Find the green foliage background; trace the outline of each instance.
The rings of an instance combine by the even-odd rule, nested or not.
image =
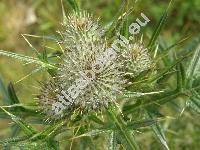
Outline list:
[[[62,16],[61,4],[59,0],[0,0],[0,49],[27,55],[30,56],[34,56],[34,55],[29,46],[25,41],[21,34],[28,34],[44,36],[54,36],[61,26]],[[137,141],[142,149],[165,149],[157,140],[162,134],[156,129],[161,128],[165,134],[169,148],[176,150],[188,149],[189,150],[198,150],[200,146],[200,114],[200,97],[196,98],[198,102],[196,106],[191,109],[185,107],[186,103],[185,97],[182,95],[179,97],[169,97],[171,101],[160,107],[158,116],[162,117],[165,116],[159,123],[159,127],[154,130],[149,130],[150,127],[139,129],[135,136]],[[161,69],[160,72],[169,67],[176,61],[175,58],[183,56],[190,51],[194,51],[200,41],[200,0],[176,0],[172,3],[166,23],[159,36],[157,42],[160,46],[159,52],[162,54],[169,47],[178,41],[187,38],[186,40],[177,46],[172,48],[163,59],[162,63],[159,64]],[[45,80],[46,76],[46,73],[37,73],[20,82],[16,82],[33,70],[33,66],[24,66],[16,60],[9,58],[0,56],[0,75],[4,85],[8,85],[11,80],[14,84],[16,93],[21,103],[29,103],[33,102],[34,94],[38,93],[37,85],[38,87],[38,81]],[[150,38],[154,32],[159,21],[169,2],[165,0],[161,1],[157,0],[138,0],[136,4],[133,1],[129,1],[129,8],[134,7],[134,11],[129,16],[129,23],[135,20],[140,14],[142,12],[148,16],[151,21],[142,32],[146,38]],[[78,0],[77,3],[83,9],[87,10],[96,16],[101,18],[101,22],[104,26],[112,22],[122,4],[121,0]],[[183,66],[187,69],[192,58],[191,55],[188,59],[184,59],[180,65],[178,65],[171,69],[169,75],[166,75],[159,80],[160,88],[171,89],[175,89],[178,83],[176,71],[177,67]],[[22,134],[9,118],[0,120],[0,141],[16,134],[22,135]],[[57,47],[44,39],[28,37],[29,40],[38,50],[43,51],[45,46],[52,47],[56,49]],[[72,11],[69,1],[63,0],[66,13],[68,13]],[[105,142],[105,138],[101,138],[96,146],[101,148],[101,142]],[[32,125],[39,130],[42,131],[43,127],[40,125]],[[64,143],[62,145],[62,149],[67,149],[68,145]],[[138,112],[134,114],[137,120],[141,112]],[[161,137],[161,143],[165,143],[163,141],[165,138]],[[90,144],[90,140],[86,138],[87,144]],[[5,95],[0,94],[2,100]],[[199,84],[199,80],[197,80],[195,84]],[[73,146],[75,150],[79,146]],[[200,63],[196,63],[198,68]],[[173,56],[175,52],[177,56]],[[1,85],[1,92],[3,89]],[[153,97],[152,98],[157,99],[157,97]],[[3,105],[1,100],[0,104]],[[29,123],[31,121],[27,119]]]

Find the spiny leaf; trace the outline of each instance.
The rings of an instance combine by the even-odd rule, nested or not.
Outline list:
[[[165,48],[157,58],[156,61],[157,62],[168,55],[170,51],[171,50],[177,46],[181,44],[190,38],[188,37],[190,36],[186,37],[180,40],[166,48]]]
[[[25,136],[21,137],[16,137],[10,138],[0,141],[1,146],[2,145],[5,145],[10,144],[8,145],[13,144],[14,144],[21,141],[27,140],[28,136]]]
[[[163,70],[165,71],[163,71],[157,75],[156,75],[148,81],[150,82],[150,83],[156,80],[159,80],[160,79],[167,73],[172,69],[178,64],[180,63],[187,58],[190,58],[188,57],[192,56],[193,52],[191,51],[189,52],[187,52],[187,53],[176,60],[175,61],[173,64],[167,67],[165,67],[167,68]]]
[[[34,135],[31,139],[34,140],[42,139],[46,138],[49,139],[55,135],[56,135],[56,131],[62,127],[66,122],[67,121],[61,121],[63,120],[59,121],[55,124],[56,125],[50,126],[48,127],[41,132]]]
[[[109,135],[109,137],[108,141],[109,139],[108,144],[108,150],[117,150],[117,140],[116,133],[117,135],[116,131],[112,131]]]
[[[29,125],[20,118],[12,114],[6,110],[1,106],[0,107],[7,115],[11,117],[11,118],[17,125],[21,127],[21,128],[24,132],[26,135],[31,136],[37,133],[36,130]]]
[[[165,135],[162,128],[161,127],[161,126],[158,122],[156,123],[153,125],[152,124],[152,128],[154,132],[154,134],[155,134],[157,138],[165,148],[165,149],[169,150],[169,148],[166,140]],[[148,114],[151,119],[155,118],[152,116],[154,115],[149,112]]]
[[[35,58],[23,55],[10,52],[6,51],[0,50],[0,55],[2,55],[14,58],[24,62],[26,62],[30,64],[31,63],[37,64],[42,66],[43,67],[48,68],[52,68],[56,69],[56,68],[55,66],[48,63],[46,63]]]
[[[200,93],[199,93],[195,91],[192,92],[192,98],[191,96],[189,100],[187,100],[186,105],[187,106],[189,107],[196,112],[200,114]]]
[[[116,113],[115,113],[113,108],[111,108],[108,110],[108,114],[111,119],[114,123],[116,127],[119,131],[122,136],[126,142],[126,144],[130,149],[134,149],[138,150],[139,148],[139,146],[137,144],[133,135],[130,131],[126,130],[126,125],[122,119],[121,116],[117,116]]]
[[[185,85],[186,75],[185,69],[184,68],[182,64],[183,63],[177,64],[176,70],[177,68],[177,89],[178,91],[182,91]]]
[[[108,130],[102,129],[94,129],[96,130],[92,130],[88,132],[75,137],[73,138],[78,138],[86,136],[92,137],[93,136],[97,136],[97,135],[109,132]]]
[[[38,63],[38,60],[32,57],[27,56],[23,55],[10,52],[6,51],[0,50],[0,55],[2,55],[10,57],[15,58],[22,61],[32,63]]]
[[[189,66],[187,70],[187,87],[192,87],[192,82],[193,84],[194,77],[199,69],[200,69],[200,43],[197,47],[197,48],[194,54]]]

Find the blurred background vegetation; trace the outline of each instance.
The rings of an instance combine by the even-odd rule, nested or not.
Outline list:
[[[62,13],[60,0],[0,0],[0,49],[15,52],[26,55],[33,56],[33,52],[31,51],[29,46],[21,35],[22,34],[57,36],[56,30],[57,32],[61,27]],[[168,19],[164,29],[161,34],[159,41],[161,45],[169,46],[181,39],[189,36],[189,39],[180,45],[179,47],[184,48],[188,51],[188,46],[200,41],[200,0],[174,0]],[[200,120],[198,115],[194,115],[193,112],[187,111],[181,116],[180,115],[181,110],[177,107],[178,111],[171,110],[167,107],[164,107],[162,111],[168,116],[174,116],[176,119],[171,118],[167,121],[164,126],[167,130],[166,135],[169,145],[173,149],[177,149],[198,150],[200,146]],[[11,81],[14,83],[17,94],[21,102],[29,102],[33,100],[33,94],[38,92],[37,90],[38,82],[41,78],[45,78],[44,74],[39,72],[28,78],[20,82],[16,82],[18,81],[32,71],[32,67],[24,66],[16,60],[0,56],[0,77],[6,86]],[[144,34],[150,34],[152,33],[162,14],[165,10],[169,2],[168,0],[138,0],[136,4],[130,1],[130,7],[134,6],[134,12],[128,17],[134,21],[142,12],[147,15],[151,21],[145,28]],[[121,0],[78,0],[79,5],[84,9],[92,13],[97,17],[100,17],[102,25],[106,25],[111,22],[114,16],[118,11],[121,4]],[[145,134],[139,134],[138,141],[142,143],[144,149],[148,149],[150,144],[152,149],[160,149],[155,140],[150,132],[146,132]],[[37,49],[41,51],[45,49],[47,44],[49,46],[48,42],[42,39],[30,37],[27,38]],[[8,126],[10,122],[0,120],[0,139],[4,138],[9,132]],[[67,2],[63,0],[66,12],[68,13],[72,10]],[[173,79],[172,82],[169,86],[173,86]]]

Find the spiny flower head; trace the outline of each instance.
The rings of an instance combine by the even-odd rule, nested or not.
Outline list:
[[[76,51],[65,52],[62,58],[63,60],[58,71],[58,75],[57,79],[62,84],[62,88],[65,93],[61,93],[61,97],[72,97],[74,100],[67,100],[67,102],[72,103],[76,106],[84,110],[98,109],[104,107],[108,106],[109,103],[116,100],[116,95],[121,93],[123,89],[123,85],[126,81],[121,77],[122,73],[120,69],[121,68],[121,64],[110,60],[109,55],[106,51],[107,47],[106,40],[102,39],[97,42],[92,40],[91,43],[81,47],[81,49]]]
[[[61,102],[58,101],[58,96],[61,92],[61,87],[60,87],[58,82],[57,82],[53,79],[50,80],[43,83],[40,91],[41,94],[37,96],[37,102],[39,105],[41,109],[41,113],[42,112],[46,115],[46,119],[47,118],[55,119],[60,118],[61,115],[56,113],[52,108],[53,103],[54,104],[61,105]],[[66,117],[68,113],[69,115],[71,110],[72,110],[73,106],[69,107],[64,109],[66,110],[65,115]]]
[[[84,111],[95,110],[103,107],[107,107],[110,102],[115,102],[117,94],[121,93],[123,87],[122,85],[126,82],[121,77],[120,64],[110,61],[109,54],[106,53],[107,45],[106,39],[102,38],[101,30],[102,28],[98,23],[98,21],[92,18],[88,13],[84,12],[80,12],[79,14],[75,13],[69,15],[67,21],[65,25],[65,31],[63,32],[64,38],[63,44],[62,48],[67,49],[63,51],[62,61],[59,66],[57,73],[57,76],[54,77],[54,81],[44,84],[39,97],[38,95],[39,103],[44,108],[43,110],[49,117],[54,119],[59,116],[62,117],[68,114],[69,110],[79,108]]]
[[[63,58],[65,62],[63,63],[58,72],[59,76],[58,75],[58,80],[62,83],[64,91],[70,91],[68,88],[72,86],[78,87],[78,95],[74,101],[75,105],[80,105],[80,107],[89,107],[94,109],[101,105],[107,106],[110,101],[115,100],[116,93],[120,93],[122,86],[125,81],[121,77],[120,64],[113,62],[109,62],[105,64],[100,60],[98,60],[98,56],[103,55],[103,51],[106,47],[100,44],[99,46],[95,47],[90,50],[86,49],[82,49],[82,50],[77,56],[71,57],[68,55],[70,57]]]
[[[93,19],[87,12],[80,12],[79,14],[75,13],[69,15],[65,25],[63,45],[61,46],[64,48],[63,53],[62,60],[58,68],[57,74],[54,78],[54,82],[46,83],[39,98],[40,104],[47,108],[43,109],[50,117],[54,119],[58,116],[62,117],[68,115],[70,111],[72,111],[77,108],[83,111],[99,110],[106,107],[111,103],[116,103],[117,96],[122,94],[125,90],[126,85],[128,81],[125,76],[129,73],[132,73],[134,77],[138,75],[149,68],[151,63],[151,60],[147,50],[144,47],[142,43],[129,44],[121,51],[116,52],[113,48],[109,48],[106,40],[98,29],[102,29],[97,20]]]
[[[74,12],[68,16],[65,18],[67,18],[63,23],[63,27],[64,29],[61,34],[62,34],[63,38],[63,42],[66,50],[71,50],[69,51],[75,50],[78,48],[80,48],[85,45],[90,44],[91,42],[100,41],[104,31],[104,30],[99,24],[99,20],[94,18],[94,17],[85,11],[81,11],[79,12]]]
[[[146,71],[151,68],[152,64],[152,60],[149,53],[147,48],[145,48],[144,44],[141,42],[134,42],[133,44],[129,44],[125,50],[125,51],[122,52],[122,59],[124,62],[124,66],[126,70],[127,73],[134,77],[138,76],[138,75],[144,71]]]

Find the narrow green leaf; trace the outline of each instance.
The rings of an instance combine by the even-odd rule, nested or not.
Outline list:
[[[99,124],[103,125],[105,123],[95,115],[93,114],[89,116],[89,120],[90,119],[96,123]]]
[[[28,44],[33,52],[38,56],[39,54],[38,50],[32,45],[26,37],[22,34],[22,36],[24,39]]]
[[[127,127],[134,130],[145,127],[151,126],[155,124],[156,122],[157,124],[158,119],[144,119],[146,120],[142,120],[133,122],[129,122],[127,125]]]
[[[177,46],[178,46],[190,38],[188,37],[190,36],[186,37],[180,40],[166,48],[161,52],[161,55],[160,53],[156,60],[156,62],[157,62],[162,59],[166,57],[172,49],[176,47]]]
[[[184,85],[185,87],[186,74],[185,70],[181,62],[179,65],[178,63],[176,67],[177,71],[177,90],[179,91],[183,91]]]
[[[170,91],[162,93],[161,95],[157,97],[153,97],[149,99],[144,99],[142,102],[131,105],[125,105],[123,109],[123,114],[128,114],[132,113],[137,110],[141,108],[145,108],[151,105],[157,106],[155,105],[158,105],[159,106],[168,102],[172,100],[173,100],[178,97],[181,93],[180,93],[176,90],[174,91]]]
[[[8,88],[9,97],[11,102],[10,105],[11,103],[11,105],[20,103],[19,100],[20,99],[18,99],[16,94],[12,83],[9,83]]]
[[[52,35],[46,36],[42,35],[44,36],[37,35],[25,34],[21,34],[24,36],[36,38],[40,38],[46,40],[54,41],[55,42],[60,41],[60,39]]]
[[[121,15],[121,13],[122,15],[125,9],[127,4],[127,0],[123,0],[123,1],[119,10],[117,14],[115,15],[113,20],[111,24],[107,30],[105,35],[107,35],[107,36],[112,33],[112,32],[116,27],[118,23],[119,19]]]
[[[5,104],[9,104],[8,100],[9,102],[9,95],[7,90],[2,80],[1,79],[0,77],[0,91],[2,95],[4,103]]]
[[[76,0],[65,0],[68,2],[75,12],[79,12],[79,8],[77,3]]]
[[[48,58],[51,58],[58,57],[62,56],[63,53],[60,51],[55,51],[55,52],[48,54]]]
[[[12,134],[11,132],[11,137],[15,137],[19,134],[20,130],[20,128],[17,124],[13,124],[15,125],[11,126]]]
[[[171,5],[172,1],[173,0],[171,0],[166,10],[162,16],[157,26],[156,27],[155,31],[154,31],[152,36],[148,45],[148,48],[151,49],[152,47],[153,46],[154,46],[157,39],[162,29],[163,28],[168,16],[169,9]]]
[[[192,107],[192,111],[193,110],[200,114],[200,103],[199,99],[195,99],[193,96],[191,99],[187,101],[187,107],[188,105],[191,109]]]
[[[156,75],[147,82],[151,82],[150,83],[156,80],[158,80],[162,78],[164,76],[172,69],[178,64],[180,63],[187,58],[190,58],[188,57],[192,56],[193,52],[191,51],[189,52],[187,52],[187,53],[176,60],[175,61],[173,64],[165,68],[164,71],[163,71],[157,75]]]

